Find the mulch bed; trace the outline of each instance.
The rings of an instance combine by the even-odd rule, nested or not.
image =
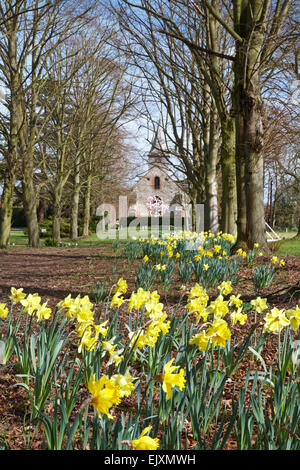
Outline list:
[[[121,277],[127,280],[130,292],[135,289],[134,279],[137,265],[140,261],[128,264],[127,259],[114,252],[110,245],[93,248],[71,248],[57,249],[53,248],[33,249],[17,248],[0,252],[0,302],[9,303],[10,287],[23,288],[26,294],[37,292],[53,309],[57,303],[69,294],[73,297],[79,295],[89,295],[91,300],[94,300],[96,282],[101,285],[105,282],[108,289]],[[29,421],[26,417],[27,407],[26,392],[20,387],[11,387],[16,381],[12,367],[0,368],[0,443],[4,441],[8,442],[11,449],[17,450],[25,448],[23,433],[24,425],[29,436],[32,429]],[[298,289],[293,287],[299,283],[300,273],[300,258],[291,256],[284,257],[286,263],[285,267],[280,268],[278,276],[270,287],[261,292],[261,297],[267,297],[271,305],[283,309],[290,309],[300,305],[300,293]],[[251,268],[243,267],[239,274],[240,280],[233,293],[241,293],[244,302],[256,297],[251,280]],[[181,283],[176,283],[169,292],[162,292],[158,289],[167,312],[177,303],[181,294],[180,289]],[[234,376],[235,389],[238,390],[237,384],[238,380],[242,380],[249,368],[258,368],[258,364],[247,364],[243,363]],[[271,341],[265,354],[264,358],[267,364],[272,361],[277,345],[275,340],[273,347]],[[30,444],[30,449],[34,450],[41,449],[42,444],[41,437],[37,434]],[[238,336],[244,337],[250,327],[248,322],[246,326],[236,326],[234,334]],[[230,400],[232,396],[232,387],[229,382],[224,392],[224,400]],[[235,449],[234,441],[228,440],[227,449]],[[268,258],[260,258],[260,262],[269,262]],[[214,296],[216,291],[208,291],[210,296]],[[255,320],[250,318],[250,324]]]

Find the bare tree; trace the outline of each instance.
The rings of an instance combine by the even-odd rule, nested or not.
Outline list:
[[[39,234],[36,210],[36,189],[34,185],[34,165],[35,147],[39,137],[38,121],[42,111],[38,106],[39,96],[47,79],[47,61],[57,46],[85,25],[91,20],[90,15],[94,2],[90,1],[81,7],[72,10],[70,1],[53,0],[45,2],[40,0],[8,0],[0,4],[2,19],[0,30],[0,52],[1,56],[0,69],[3,82],[8,91],[6,125],[7,149],[4,155],[6,159],[7,168],[2,199],[3,203],[1,208],[0,245],[7,246],[10,228],[13,198],[13,188],[15,183],[17,167],[21,164],[23,202],[26,215],[29,241],[29,246],[39,246]]]

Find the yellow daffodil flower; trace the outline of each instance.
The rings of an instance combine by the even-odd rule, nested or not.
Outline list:
[[[231,293],[232,291],[231,281],[224,281],[217,287],[221,294],[226,296],[227,295]]]
[[[218,320],[214,320],[210,327],[206,330],[206,334],[210,337],[214,345],[218,346],[225,347],[226,343],[226,341],[230,339],[231,335],[231,333],[228,327],[228,325],[226,321],[222,319],[216,319]]]
[[[40,304],[41,298],[37,293],[33,294],[29,294],[26,298],[20,300],[20,302],[23,306],[24,308],[24,312],[29,314],[30,315],[31,315],[36,311]]]
[[[235,311],[230,314],[231,322],[233,326],[238,322],[242,325],[244,325],[247,319],[247,314],[243,314],[241,308],[237,308],[239,309]]]
[[[0,318],[5,319],[8,315],[9,311],[5,304],[4,303],[0,303]]]
[[[120,393],[115,383],[106,376],[101,377],[99,380],[95,381],[95,373],[88,383],[88,389],[92,396],[92,403],[98,412],[98,415],[105,414],[110,419],[114,419],[110,412],[111,407],[120,403],[121,401]]]
[[[43,319],[47,319],[46,320],[50,318],[52,312],[51,308],[48,308],[47,306],[47,302],[46,302],[42,305],[38,305],[36,312],[37,320],[40,321]]]
[[[213,314],[215,319],[220,318],[224,316],[228,313],[229,309],[228,308],[228,301],[224,301],[223,296],[219,295],[215,300],[211,302],[209,306],[207,307],[208,311],[208,312]]]
[[[164,369],[164,374],[162,374],[161,379],[163,382],[162,386],[168,401],[171,397],[172,393],[172,388],[177,385],[181,392],[185,388],[185,384],[186,380],[184,378],[184,369],[181,368],[178,373],[174,373],[180,366],[173,366],[174,358],[172,358],[169,362],[165,364]]]
[[[210,336],[207,335],[205,331],[203,331],[195,335],[189,340],[189,344],[193,344],[197,346],[198,346],[199,351],[205,351],[207,348],[209,343],[211,348],[212,344],[210,341]]]
[[[138,379],[134,377],[127,371],[125,375],[120,374],[116,374],[111,377],[111,380],[117,388],[119,392],[121,398],[130,396],[132,391],[134,390],[134,386],[133,381]]]
[[[17,303],[18,303],[26,297],[26,295],[27,294],[23,293],[23,288],[15,289],[17,288],[12,287],[11,290],[11,294],[9,297],[12,303],[16,304]]]
[[[289,325],[290,324],[289,320],[286,316],[284,310],[280,310],[276,307],[275,307],[270,311],[272,312],[267,313],[265,317],[264,316],[265,323],[263,331],[273,332],[276,333],[281,331],[284,327]]]
[[[291,309],[286,311],[286,315],[289,320],[291,326],[294,331],[298,330],[298,329],[300,325],[300,309],[297,304],[296,309]]]
[[[148,426],[143,430],[138,439],[130,441],[133,449],[136,450],[156,450],[159,446],[159,442],[158,438],[151,438],[150,436],[146,436],[146,435],[152,428],[152,426]]]
[[[266,309],[268,308],[267,305],[267,299],[265,298],[258,297],[255,299],[251,300],[251,304],[255,309],[258,313],[260,313]]]
[[[122,278],[120,278],[115,288],[115,293],[117,292],[126,293],[128,288],[127,281]]]

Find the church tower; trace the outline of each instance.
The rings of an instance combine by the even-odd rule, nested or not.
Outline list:
[[[164,156],[167,154],[167,146],[165,136],[161,124],[158,124],[154,137],[150,151],[148,155],[148,169],[152,168],[153,166],[166,167],[167,161]]]

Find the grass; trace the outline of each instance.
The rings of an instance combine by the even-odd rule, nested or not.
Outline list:
[[[75,241],[68,238],[61,239],[64,245],[69,244],[72,246],[83,247],[94,247],[101,246],[107,243],[111,243],[111,240],[107,239],[108,240],[99,240],[96,234],[92,234],[90,237],[84,238],[80,238]],[[28,244],[28,237],[22,232],[12,232],[10,238],[10,246],[22,246],[26,247]],[[44,247],[45,245],[45,238],[40,238],[41,246]]]
[[[279,248],[278,250],[278,254],[282,256],[287,255],[289,255],[300,256],[300,237],[295,237],[297,238],[283,240],[279,242],[278,243]]]
[[[278,234],[282,239],[275,245],[279,248],[275,248],[276,253],[281,256],[289,255],[300,256],[300,237],[295,237],[295,232],[283,232]],[[62,240],[65,248],[69,243],[72,247],[76,244],[77,247],[93,247],[102,246],[105,244],[115,241],[108,238],[103,240],[99,240],[96,233],[86,238],[80,238],[75,242],[67,238]],[[27,246],[28,240],[27,236],[22,231],[18,232],[12,232],[10,239],[10,246]],[[146,237],[147,235],[146,231],[141,231],[140,234],[141,237]],[[44,246],[45,239],[41,238],[41,246]]]

